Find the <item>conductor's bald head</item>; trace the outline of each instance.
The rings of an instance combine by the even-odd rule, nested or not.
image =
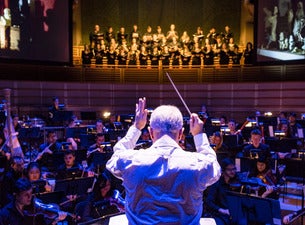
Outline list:
[[[182,133],[183,125],[183,118],[182,114],[178,108],[174,106],[170,105],[164,105],[157,107],[152,113],[150,119],[150,131],[152,138],[154,141],[164,135],[168,135],[174,139],[174,140],[179,141],[181,133]]]

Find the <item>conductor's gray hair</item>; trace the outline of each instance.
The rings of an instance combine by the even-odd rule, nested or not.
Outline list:
[[[170,105],[164,105],[157,107],[152,113],[150,119],[150,127],[162,135],[167,134],[171,136],[181,130],[183,126],[183,118],[182,114],[178,108],[174,106]]]

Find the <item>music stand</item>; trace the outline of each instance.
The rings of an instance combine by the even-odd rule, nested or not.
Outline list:
[[[124,137],[127,131],[125,130],[110,130],[108,131],[109,139],[110,141],[114,140],[117,141],[119,136],[120,137],[122,137],[120,138]]]
[[[255,169],[256,165],[257,160],[253,159],[252,159],[249,157],[236,157],[236,159],[239,159],[239,163],[240,171],[238,172],[250,172],[254,167]]]
[[[85,160],[87,160],[87,149],[78,149],[80,150],[76,150],[75,153],[75,162],[81,164],[83,164],[81,163]]]
[[[92,187],[94,181],[94,177],[86,177],[84,178],[76,178],[61,180],[57,180],[55,186],[55,191],[62,191],[66,194],[65,195],[73,194],[72,195],[76,194],[78,195],[82,195],[87,193],[88,189]]]
[[[94,167],[98,166],[102,166],[102,168],[104,168],[107,162],[111,157],[113,153],[114,152],[104,153],[99,152],[95,152],[91,154],[90,158],[92,158],[91,163],[93,163]]]
[[[228,207],[231,215],[233,224],[243,225],[247,225],[253,223],[261,223],[273,225],[282,225],[281,210],[279,201],[277,200],[267,198],[263,198],[250,195],[233,192],[227,192]]]
[[[55,151],[57,152],[53,152],[52,157],[51,155],[53,162],[54,168],[59,168],[59,166],[65,163],[64,158],[64,151]]]
[[[296,138],[284,138],[280,140],[279,145],[279,151],[282,152],[291,152],[292,148],[293,149],[297,150],[298,148],[298,144],[297,144],[300,139]]]
[[[66,130],[65,137],[68,138],[79,138],[81,134],[86,134],[87,130],[87,127],[75,127],[71,128],[66,128]]]
[[[269,126],[272,126],[273,128],[273,130],[275,130],[277,126],[278,121],[277,117],[263,116],[258,116],[257,118],[258,124],[257,124],[258,126],[263,125],[264,129],[265,136],[269,136],[270,135],[269,132]]]
[[[39,179],[39,180],[31,182],[33,191],[34,194],[38,194],[44,192],[45,190],[46,181],[44,180]]]
[[[37,196],[40,200],[46,204],[54,203],[56,204],[60,204],[65,197],[65,193],[62,191],[56,191],[52,192],[48,192],[42,193]]]
[[[73,167],[68,169],[60,170],[58,170],[57,173],[56,179],[60,180],[61,179],[67,179],[72,178],[81,177],[83,172],[80,168],[76,166],[77,167]]]
[[[224,135],[223,138],[223,143],[227,145],[229,148],[236,147],[238,144],[238,135]]]
[[[20,128],[18,132],[19,133],[18,138],[21,143],[26,142],[27,145],[28,143],[28,150],[30,154],[30,160],[32,157],[32,150],[33,150],[32,146],[36,146],[34,145],[39,143],[38,142],[43,136],[41,132],[40,127],[32,127],[30,128]]]
[[[80,134],[80,139],[81,147],[86,148],[88,148],[95,143],[95,135],[93,134]]]
[[[53,114],[52,122],[54,122],[58,124],[65,125],[66,122],[70,120],[73,115],[73,112],[71,111],[55,111]]]

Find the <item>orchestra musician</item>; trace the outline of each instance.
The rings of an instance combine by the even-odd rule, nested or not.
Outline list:
[[[269,165],[270,163],[268,159],[264,156],[260,156],[257,160],[255,167],[251,172],[249,175],[250,178],[253,177],[259,178],[259,183],[258,183],[260,186],[258,190],[258,196],[262,196],[260,197],[265,198],[267,197],[269,198],[278,199],[279,198],[279,194],[277,184],[279,183],[276,177],[272,172],[272,170]]]
[[[35,224],[44,225],[55,224],[59,221],[65,219],[67,215],[65,212],[58,210],[52,213],[52,216],[47,216],[40,211],[35,207],[33,195],[32,190],[32,184],[28,179],[24,178],[19,178],[16,182],[13,188],[14,196],[12,200],[5,207],[0,210],[0,225],[28,225]],[[31,211],[31,213],[28,212]]]
[[[3,180],[1,191],[0,193],[1,197],[1,205],[3,206],[12,201],[13,197],[13,188],[15,184],[18,179],[23,177],[24,165],[24,160],[22,157],[18,156],[13,156],[11,159],[10,168],[4,175]]]
[[[217,131],[213,133],[213,134],[210,138],[210,143],[212,147],[215,151],[217,155],[218,161],[221,161],[220,158],[230,158],[232,157],[228,147],[227,145],[223,143],[223,135],[218,131]]]
[[[82,174],[82,169],[81,165],[78,165],[75,160],[75,151],[67,150],[64,153],[64,164],[60,165],[57,169],[56,179],[60,180],[74,177],[80,177]]]
[[[43,144],[41,144],[39,148],[39,152],[36,159],[33,161],[37,161],[42,168],[42,170],[53,171],[55,170],[55,166],[53,162],[53,158],[52,154],[55,152],[61,151],[62,149],[62,145],[58,142],[57,141],[57,135],[55,131],[53,130],[49,130],[47,134],[47,142]]]
[[[299,137],[298,130],[303,128],[302,127],[298,122],[297,124],[296,117],[297,117],[296,113],[292,112],[293,113],[290,113],[288,118],[289,122],[289,127],[290,133],[292,137],[296,137],[297,139],[298,135]]]
[[[97,119],[99,120],[96,120],[95,126],[96,132],[96,134],[103,133],[107,131],[107,129],[104,124],[102,120],[101,119]]]
[[[217,225],[230,225],[230,213],[228,208],[227,191],[239,191],[240,186],[241,188],[240,182],[236,173],[236,168],[234,163],[230,158],[226,158],[221,161],[221,165],[222,173],[220,178],[217,182],[207,189],[208,194],[207,195],[205,203],[207,210],[206,209],[207,216],[214,218]]]
[[[71,143],[71,145],[69,145],[69,149],[72,150],[77,150],[79,145],[80,145],[80,140],[79,138],[74,136],[73,133],[69,132],[66,131],[66,142]],[[72,115],[68,121],[68,128],[75,128],[79,126],[81,122],[82,121],[78,120],[76,115]]]
[[[52,104],[49,108],[49,113],[50,125],[56,125],[55,123],[57,122],[55,121],[54,120],[56,116],[56,113],[60,110],[59,105],[59,98],[56,96],[55,95],[52,99]]]
[[[117,195],[118,190],[114,190],[114,186],[112,181],[111,176],[108,171],[105,171],[99,175],[95,184],[92,192],[88,196],[86,200],[77,204],[75,210],[76,214],[81,217],[80,221],[85,222],[89,221],[108,215],[113,215],[124,211],[124,205],[125,203],[122,197],[118,196]]]
[[[87,153],[89,168],[96,171],[101,167],[102,169],[105,168],[105,165],[107,161],[109,158],[109,154],[113,153],[112,152],[112,148],[110,143],[109,142],[105,142],[105,133],[98,133],[97,132],[95,141],[96,140],[95,144],[91,145],[88,149]],[[99,160],[97,161],[96,159],[98,158]]]
[[[51,185],[49,185],[41,171],[39,164],[36,162],[32,162],[30,163],[29,163],[26,169],[26,176],[32,184],[33,188],[33,193],[51,192],[52,190],[52,189]],[[41,183],[46,183],[43,185],[41,185]],[[40,184],[38,183],[41,181],[42,181]]]
[[[11,156],[10,149],[8,145],[8,141],[5,139],[5,135],[2,129],[0,132],[0,155],[4,156],[5,158],[6,156],[6,160],[9,161]],[[1,165],[4,166],[0,168],[5,168],[5,165]]]
[[[251,140],[251,144],[246,145],[243,149],[243,156],[246,157],[250,157],[255,158],[263,156],[266,158],[270,158],[271,156],[270,150],[270,146],[266,144],[261,143],[262,139],[262,135],[260,130],[256,129],[255,129],[251,131],[251,135],[250,140]]]

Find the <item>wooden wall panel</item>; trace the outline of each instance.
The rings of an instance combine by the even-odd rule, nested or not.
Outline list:
[[[161,104],[172,104],[177,105],[186,116],[187,112],[171,84],[117,84],[89,82],[85,83],[75,82],[71,82],[9,81],[0,81],[0,99],[4,98],[2,89],[7,88],[12,88],[12,105],[13,111],[21,115],[40,116],[46,116],[48,108],[51,105],[53,96],[58,96],[61,103],[65,104],[67,110],[73,110],[78,116],[81,111],[95,111],[100,115],[107,110],[120,114],[133,113],[135,108],[135,103],[139,97],[147,97],[147,107],[154,108]],[[299,114],[305,112],[305,82],[290,82],[286,83],[280,82],[252,83],[229,83],[177,84],[176,87],[192,112],[199,112],[202,104],[206,104],[211,115],[218,116],[225,115],[229,118],[233,118],[241,122],[249,115],[253,115],[256,110],[262,111],[260,112],[271,111],[276,114],[281,111],[293,111]]]

